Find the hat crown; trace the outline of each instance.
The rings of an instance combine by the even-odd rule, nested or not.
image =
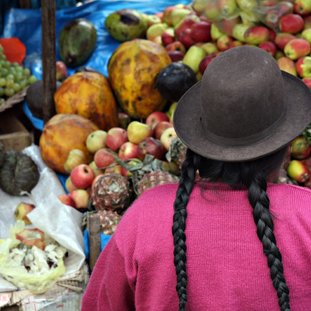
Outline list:
[[[282,120],[286,110],[286,106],[283,101],[284,88],[282,74],[274,58],[264,51],[256,47],[242,46],[230,50],[216,57],[208,66],[203,76],[200,90],[201,96],[201,102],[203,115],[201,121],[204,129],[211,135],[210,139],[216,140],[223,139],[225,144],[237,144],[240,138],[245,145],[245,139],[250,138],[249,143],[263,137],[271,127],[273,127]]]

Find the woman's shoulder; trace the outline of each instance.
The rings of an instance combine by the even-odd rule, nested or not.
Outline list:
[[[307,187],[291,184],[269,184],[269,189],[267,190],[270,190],[272,194],[277,195],[281,195],[297,197],[296,196],[303,198],[310,199],[311,195],[311,189]]]
[[[278,184],[274,185],[269,185],[268,190],[269,197],[271,204],[272,209],[277,208],[282,214],[295,215],[305,215],[303,216],[311,222],[311,189],[304,187],[295,185],[287,184]]]

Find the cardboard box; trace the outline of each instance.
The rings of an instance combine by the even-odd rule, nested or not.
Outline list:
[[[12,112],[8,111],[3,111],[5,112],[0,113],[0,141],[4,146],[6,150],[11,150],[20,151],[33,143],[33,134],[27,131],[23,124],[16,118]]]

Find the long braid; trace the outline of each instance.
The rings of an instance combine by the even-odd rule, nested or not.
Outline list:
[[[186,262],[186,238],[185,234],[186,220],[187,215],[186,208],[191,192],[193,188],[199,159],[200,157],[188,149],[186,155],[185,161],[183,163],[180,181],[174,204],[174,211],[172,232],[174,241],[174,263],[176,272],[177,280],[176,290],[179,298],[179,311],[185,311],[187,299],[187,285]]]
[[[248,187],[248,198],[250,203],[253,208],[253,215],[257,228],[257,234],[263,245],[264,254],[267,256],[268,264],[273,285],[277,292],[278,300],[281,311],[290,311],[289,296],[289,290],[284,277],[283,272],[282,256],[276,244],[276,240],[273,231],[274,225],[269,209],[269,199],[266,192],[267,186],[266,180],[264,176],[256,176],[250,183]]]

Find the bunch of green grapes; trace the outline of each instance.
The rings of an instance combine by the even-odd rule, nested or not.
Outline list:
[[[29,69],[21,66],[17,63],[12,63],[7,60],[3,50],[3,48],[0,44],[0,105],[4,103],[6,99],[10,97],[19,92],[32,83],[36,82],[36,78],[32,75]]]

